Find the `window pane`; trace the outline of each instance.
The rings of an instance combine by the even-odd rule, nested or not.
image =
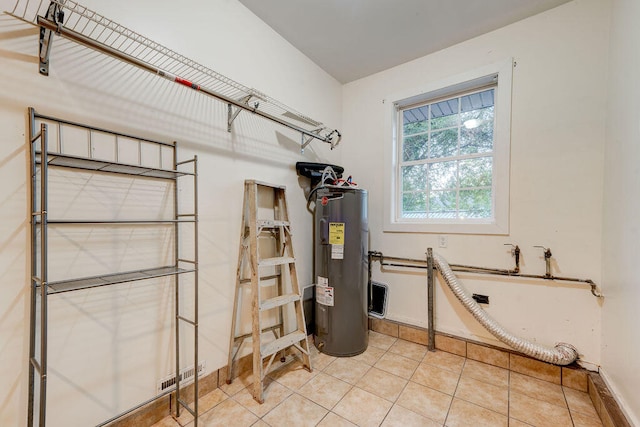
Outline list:
[[[457,161],[450,161],[448,162],[441,162],[430,164],[429,169],[428,176],[430,189],[435,190],[454,188],[457,186]]]
[[[447,127],[459,126],[459,118],[458,111],[459,98],[452,98],[454,99],[445,100],[431,105],[431,123],[432,129],[439,129]]]
[[[461,112],[467,112],[481,109],[494,106],[494,99],[495,89],[492,88],[481,92],[478,92],[463,96],[460,98],[461,102]]]
[[[462,218],[491,218],[492,214],[491,210],[492,204],[492,198],[491,189],[477,189],[473,190],[460,190],[460,197],[459,216]]]
[[[428,144],[427,145],[428,137],[427,133],[420,135],[404,138],[403,145],[403,161],[419,160],[427,158]]]
[[[461,160],[459,165],[460,171],[460,187],[475,187],[492,186],[492,165],[493,161],[492,157],[482,157],[473,159]]]
[[[424,217],[426,210],[426,192],[410,192],[408,193],[403,193],[402,202],[402,216],[406,218],[407,217]]]
[[[403,191],[425,191],[427,182],[426,165],[415,165],[411,166],[406,166],[402,167],[402,187]]]
[[[494,116],[494,107],[492,106],[482,108],[468,111],[460,113],[462,125],[469,126],[469,124],[465,124],[466,121],[472,119],[478,119],[482,121],[489,121],[493,122]]]
[[[404,124],[403,131],[404,135],[410,135],[423,132],[426,132],[428,129],[429,122],[425,120],[426,121],[413,122]]]
[[[434,132],[431,135],[430,158],[438,158],[455,156],[457,152],[458,136],[458,128],[450,129]]]
[[[493,123],[486,123],[473,129],[467,129],[463,127],[461,128],[460,141],[460,153],[465,154],[484,153],[493,151]]]
[[[428,105],[410,109],[403,111],[403,135],[409,135],[427,131],[429,123],[428,118]]]
[[[451,127],[455,127],[459,126],[459,114],[454,115],[446,116],[435,118],[431,120],[431,125],[433,130]]]
[[[429,194],[429,218],[457,218],[456,199],[456,191],[431,191]]]
[[[461,127],[460,144],[460,148],[461,154],[469,154],[474,153],[489,152],[493,150],[493,136],[494,110],[493,106],[467,112],[461,114],[463,126]]]

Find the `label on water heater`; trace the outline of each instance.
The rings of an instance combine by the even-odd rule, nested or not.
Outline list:
[[[334,288],[328,286],[328,278],[318,276],[318,282],[316,285],[316,301],[320,304],[328,306],[334,306]]]
[[[344,259],[344,245],[338,245],[335,244],[331,245],[331,259]]]
[[[345,241],[344,242],[345,230],[345,223],[331,222],[329,224],[329,243],[332,245],[344,245]]]
[[[331,259],[344,259],[345,228],[345,223],[337,222],[329,222],[329,242],[331,245]]]

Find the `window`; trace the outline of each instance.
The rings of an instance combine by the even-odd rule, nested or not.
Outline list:
[[[508,69],[449,84],[416,96],[407,97],[393,103],[394,129],[393,178],[391,192],[392,197],[386,229],[390,231],[420,231],[501,234],[508,233],[509,124],[510,115],[511,62]]]
[[[458,219],[473,218],[484,219],[493,217],[492,179],[494,111],[494,87],[399,110],[403,124],[400,130],[400,178],[399,217],[403,219],[424,219],[431,218]]]

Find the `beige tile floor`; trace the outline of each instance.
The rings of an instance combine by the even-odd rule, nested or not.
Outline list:
[[[351,358],[336,358],[312,351],[313,373],[306,371],[298,360],[292,359],[276,367],[267,377],[265,392],[265,404],[259,405],[253,399],[250,391],[251,375],[241,377],[201,398],[199,426],[363,426],[450,426],[530,426],[553,427],[574,426],[579,427],[602,426],[588,394],[445,352],[428,352],[424,346],[370,331],[369,347],[365,353]],[[177,421],[169,416],[154,426],[159,427],[193,426],[192,417],[185,412]]]

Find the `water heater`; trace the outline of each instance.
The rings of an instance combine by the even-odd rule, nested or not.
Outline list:
[[[318,189],[316,195],[314,217],[314,267],[316,283],[315,292],[315,320],[314,343],[321,352],[334,356],[353,356],[365,351],[368,344],[368,295],[367,291],[368,271],[368,237],[367,190],[351,187],[326,186]]]

